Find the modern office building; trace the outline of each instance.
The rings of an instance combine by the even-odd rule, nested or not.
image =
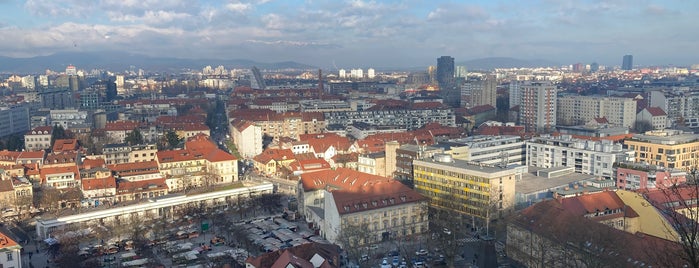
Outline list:
[[[526,132],[548,132],[553,131],[557,123],[556,119],[557,109],[557,87],[549,82],[529,82],[519,86],[521,99],[520,103],[519,116],[520,124],[525,126]]]
[[[452,107],[459,107],[460,98],[460,89],[456,87],[454,75],[455,75],[455,71],[454,58],[449,56],[443,56],[439,58],[438,57],[437,62],[436,79],[439,86],[441,95],[445,102]]]
[[[476,221],[479,226],[495,219],[503,218],[514,211],[515,191],[515,181],[521,178],[522,170],[518,168],[505,168],[454,159],[449,154],[437,154],[432,157],[413,161],[414,171],[415,190],[430,199],[430,206],[455,212]]]
[[[625,161],[633,161],[633,150],[624,149],[622,145],[608,140],[594,141],[573,138],[569,135],[553,136],[545,135],[543,136],[534,138],[526,142],[526,150],[527,154],[526,161],[527,166],[532,166],[542,168],[569,167],[574,167],[575,172],[579,173],[592,175],[603,178],[613,178],[615,173],[613,163]]]
[[[508,135],[497,136],[483,135],[478,135],[464,138],[456,139],[440,142],[433,146],[444,148],[444,152],[452,155],[453,158],[468,161],[493,165],[509,166],[510,165],[524,165],[526,156],[525,149],[525,143],[520,136]]]
[[[631,98],[610,97],[596,96],[579,96],[559,96],[557,99],[557,124],[564,125],[582,125],[596,118],[606,118],[609,124],[619,126],[630,128],[634,126],[636,119],[637,102]]]
[[[443,153],[443,148],[431,146],[421,146],[410,144],[404,144],[395,150],[395,170],[394,177],[407,185],[414,185],[413,176],[413,159],[431,158],[433,155]],[[387,161],[391,158],[390,153],[387,153]],[[388,165],[387,168],[391,168]]]
[[[622,66],[621,70],[633,70],[633,56],[631,55],[624,55],[623,57]]]
[[[656,130],[634,135],[631,139],[625,141],[624,146],[635,153],[634,162],[640,163],[641,162],[666,168],[673,168],[687,170],[699,166],[699,157],[697,157],[697,151],[699,151],[699,135],[691,133],[686,133],[680,130],[673,130],[667,129],[665,130]]]

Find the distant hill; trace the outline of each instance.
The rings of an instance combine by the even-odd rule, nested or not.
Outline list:
[[[460,66],[465,66],[469,71],[474,70],[492,70],[496,68],[521,68],[544,67],[548,67],[559,66],[560,64],[551,61],[536,59],[532,60],[528,60],[505,57],[490,57],[488,58],[483,58],[466,61],[455,63],[455,65]]]
[[[47,68],[56,71],[64,70],[67,65],[71,64],[81,69],[104,69],[114,71],[128,70],[132,66],[150,71],[165,71],[178,72],[184,69],[200,69],[208,65],[215,67],[221,64],[227,68],[249,68],[256,65],[259,69],[317,69],[317,67],[291,61],[271,63],[265,63],[244,59],[191,59],[152,57],[130,53],[110,51],[103,52],[66,52],[58,53],[47,56],[40,56],[28,58],[13,58],[0,56],[0,72],[7,73],[43,73]]]

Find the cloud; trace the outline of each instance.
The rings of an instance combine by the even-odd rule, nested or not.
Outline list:
[[[305,47],[328,48],[339,48],[343,46],[335,44],[326,43],[318,42],[296,41],[284,40],[266,41],[262,40],[246,40],[245,43],[256,44],[269,45],[273,46],[298,47]]]
[[[225,5],[225,8],[230,11],[237,13],[243,13],[252,9],[252,5],[248,3],[244,3],[236,2],[234,3],[229,3]]]

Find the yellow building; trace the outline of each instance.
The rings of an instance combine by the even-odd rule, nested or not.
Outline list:
[[[661,167],[683,169],[687,170],[699,164],[699,135],[689,133],[685,133],[679,130],[656,130],[634,135],[632,139],[624,141],[624,145],[635,152],[635,162],[643,162]]]
[[[503,217],[514,211],[515,191],[515,182],[522,173],[521,169],[513,168],[504,168],[482,164],[474,163],[456,159],[452,159],[450,155],[444,154],[438,154],[431,159],[413,160],[415,190],[430,199],[432,207],[454,211],[466,216],[470,216],[482,222]]]

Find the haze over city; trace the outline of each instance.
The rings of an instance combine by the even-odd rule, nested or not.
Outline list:
[[[604,65],[620,66],[622,54],[634,54],[636,65],[689,65],[699,62],[696,55],[687,55],[699,41],[691,29],[696,23],[697,1],[529,1],[517,3],[508,1],[340,1],[184,1],[171,0],[119,1],[108,0],[96,1],[26,1],[0,0],[0,33],[8,42],[0,43],[0,56],[29,57],[64,52],[120,51],[156,57],[233,59],[250,59],[263,62],[292,60],[325,68],[356,66],[393,67],[427,66],[434,63],[435,55],[452,55],[459,61],[488,57],[512,57],[526,59],[543,59],[562,64],[597,62]]]

